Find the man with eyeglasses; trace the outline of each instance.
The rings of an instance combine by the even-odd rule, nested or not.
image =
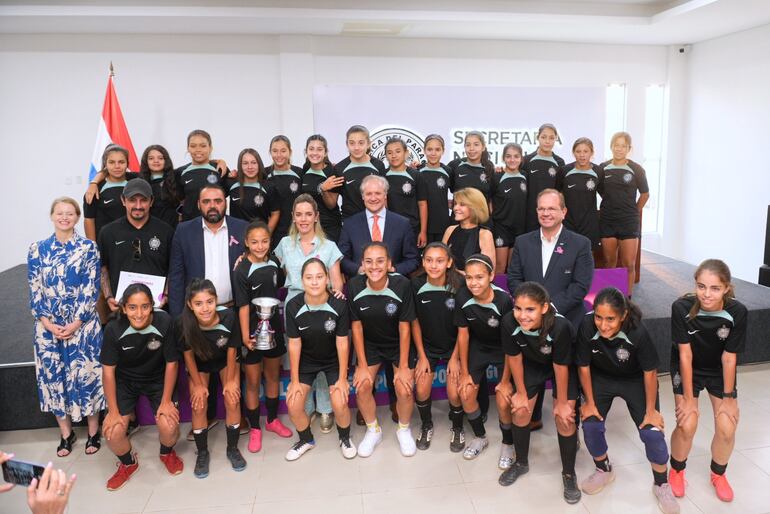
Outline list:
[[[119,297],[119,288],[121,273],[134,273],[152,276],[157,281],[162,281],[168,275],[171,247],[175,229],[163,221],[150,215],[150,211],[153,201],[151,185],[143,179],[137,178],[128,182],[121,195],[121,200],[126,210],[126,216],[106,225],[98,234],[98,246],[100,251],[102,268],[101,283],[103,293],[111,311],[116,312],[119,307],[115,297]],[[166,294],[168,283],[162,296],[156,299],[156,306],[161,307],[166,303]],[[124,280],[123,285],[127,286],[129,282]]]

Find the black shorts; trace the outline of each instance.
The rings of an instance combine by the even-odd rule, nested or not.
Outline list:
[[[693,394],[695,398],[699,398],[699,394],[704,388],[712,396],[719,398],[723,398],[724,386],[723,375],[706,375],[693,371],[692,378],[692,382]],[[684,392],[678,367],[672,361],[671,376],[673,391],[674,395],[683,395]],[[737,392],[737,382],[735,389]]]
[[[157,411],[162,399],[164,386],[163,379],[157,382],[149,382],[145,383],[141,382],[117,379],[116,384],[116,397],[118,405],[118,409],[121,416],[127,416],[133,414],[139,397],[143,395],[147,397],[150,403],[154,415]]]
[[[514,246],[516,235],[514,231],[510,230],[498,222],[494,227],[493,237],[494,241],[495,248],[510,248]]]
[[[390,348],[377,347],[369,343],[365,343],[364,346],[367,362],[369,366],[379,365],[383,363],[389,363],[396,367],[398,367],[400,360],[400,352],[398,347]],[[409,369],[414,369],[417,360],[416,356],[416,352],[413,346],[410,346],[410,350],[408,360],[408,365]]]
[[[339,379],[339,367],[336,363],[335,365],[326,367],[315,371],[307,371],[303,370],[301,364],[299,371],[299,379],[301,383],[311,386],[315,380],[316,376],[321,372],[325,373],[327,382],[331,386],[335,384]]]
[[[222,359],[203,361],[199,360],[196,356],[196,365],[199,372],[211,374],[212,373],[218,373],[227,366],[227,358]],[[236,353],[237,361],[240,362],[241,358],[240,353]]]
[[[604,220],[600,218],[599,227],[599,231],[602,239],[607,238],[614,238],[619,240],[634,239],[640,238],[640,223],[638,219],[621,221]]]
[[[425,349],[426,356],[428,360],[430,367],[431,372],[435,373],[437,365],[441,361],[445,362],[449,360],[453,352],[454,351],[450,351],[445,353],[440,353],[432,352],[427,349]]]
[[[524,365],[524,380],[528,398],[531,399],[535,397],[543,387],[545,383],[549,379],[553,381],[552,394],[555,399],[557,393],[554,370],[552,366],[546,366],[536,363],[528,362],[525,358]],[[567,400],[577,400],[579,393],[577,372],[574,366],[568,366],[568,379]]]
[[[505,356],[502,349],[491,349],[481,348],[473,344],[469,344],[468,365],[468,370],[474,384],[479,385],[482,379],[486,374],[487,368],[491,365],[497,369],[498,377],[502,377],[502,372],[504,368],[504,362]]]
[[[642,423],[646,412],[646,398],[644,381],[643,377],[632,379],[610,377],[591,371],[592,386],[595,404],[602,418],[606,418],[615,397],[620,397],[625,401],[630,414],[637,427]],[[656,393],[656,401],[655,406],[659,411],[659,399]]]
[[[250,350],[244,346],[242,347],[243,357],[241,362],[246,365],[252,365],[261,363],[264,358],[273,358],[282,357],[287,351],[285,340],[282,334],[275,334],[276,338],[276,347],[270,350],[262,351],[264,350]]]

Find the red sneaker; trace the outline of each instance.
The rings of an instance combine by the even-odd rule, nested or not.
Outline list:
[[[685,488],[687,484],[685,477],[685,470],[677,471],[672,468],[669,471],[668,483],[670,484],[674,496],[679,498],[684,497],[685,493]]]
[[[271,422],[266,424],[265,427],[266,430],[273,432],[283,438],[288,438],[292,436],[292,431],[282,424],[282,423],[278,417]]]
[[[172,475],[177,475],[183,472],[184,465],[182,460],[177,455],[173,449],[171,452],[165,455],[160,455],[159,458],[164,464],[168,472]]]
[[[724,502],[730,502],[734,499],[734,494],[732,489],[725,475],[719,475],[711,472],[711,482],[715,489],[717,497]]]
[[[262,445],[262,433],[261,429],[256,429],[252,428],[249,432],[248,451],[252,453],[260,452]]]
[[[134,464],[132,464],[127,466],[121,463],[118,463],[118,468],[114,475],[107,481],[107,489],[110,491],[114,491],[120,489],[138,469],[138,461],[136,455],[134,455]]]

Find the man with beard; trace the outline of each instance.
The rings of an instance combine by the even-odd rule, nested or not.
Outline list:
[[[174,229],[163,221],[150,215],[153,198],[151,186],[145,180],[137,178],[128,182],[121,195],[121,200],[126,210],[126,216],[105,225],[99,233],[98,242],[102,262],[101,283],[102,291],[110,309],[114,314],[119,308],[116,298],[123,292],[118,290],[121,272],[130,272],[156,276],[165,278],[168,273],[170,255]],[[155,299],[156,305],[163,306],[166,302],[167,283],[163,297]]]

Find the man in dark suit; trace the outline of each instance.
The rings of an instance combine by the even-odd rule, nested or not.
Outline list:
[[[418,267],[418,255],[415,236],[408,219],[386,209],[388,183],[385,178],[371,174],[362,181],[361,190],[366,209],[345,219],[343,225],[338,246],[343,255],[342,270],[349,277],[361,273],[361,264],[364,246],[371,241],[381,241],[387,245],[393,266],[393,271],[406,276]]]

